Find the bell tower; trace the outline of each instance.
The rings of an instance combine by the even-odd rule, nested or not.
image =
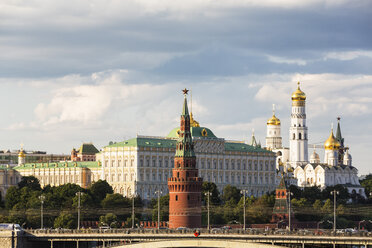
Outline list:
[[[175,228],[180,227],[197,228],[201,228],[201,200],[202,178],[198,177],[198,170],[196,167],[196,158],[193,145],[192,136],[190,130],[190,116],[188,111],[187,100],[186,96],[189,90],[185,89],[183,90],[184,98],[183,108],[181,118],[179,135],[176,146],[176,152],[174,162],[174,167],[172,171],[172,177],[168,179],[169,197],[169,228]]]
[[[296,91],[292,95],[292,104],[291,123],[289,135],[290,139],[290,162],[292,167],[295,168],[299,165],[301,165],[308,162],[308,129],[306,123],[306,115],[305,104],[306,96],[304,92],[300,88],[300,84],[298,81],[298,87]]]

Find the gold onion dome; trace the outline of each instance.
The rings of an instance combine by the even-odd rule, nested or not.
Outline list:
[[[267,125],[279,125],[281,124],[280,119],[278,119],[275,115],[274,113],[273,116],[267,121]]]
[[[331,133],[328,139],[325,141],[324,146],[326,150],[338,150],[340,146],[341,146],[339,142],[335,137],[333,133],[333,128],[331,132]]]
[[[306,99],[306,95],[300,88],[300,82],[298,82],[298,86],[297,90],[292,93],[292,101],[305,101]]]
[[[23,151],[24,150],[21,150],[18,155],[20,157],[25,157],[25,155]]]

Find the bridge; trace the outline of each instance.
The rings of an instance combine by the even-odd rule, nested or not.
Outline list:
[[[119,247],[147,247],[151,246],[152,248],[163,247],[229,247],[233,248],[248,247],[259,247],[257,248],[290,246],[295,247],[342,247],[357,246],[366,248],[372,245],[372,236],[358,236],[346,235],[342,236],[322,235],[307,235],[283,233],[281,234],[265,234],[233,233],[229,232],[225,233],[210,233],[202,231],[200,236],[196,238],[192,232],[169,230],[152,230],[152,232],[145,232],[141,230],[132,231],[123,229],[105,230],[110,232],[103,232],[103,230],[82,230],[78,233],[76,230],[62,231],[57,231],[49,230],[26,232],[22,234],[23,245],[20,247],[36,247],[32,244],[37,244],[37,247],[47,247],[54,248],[65,247],[65,243],[70,247],[84,248],[93,247],[109,247],[111,242],[123,245]]]

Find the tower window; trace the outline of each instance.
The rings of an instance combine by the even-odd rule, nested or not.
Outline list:
[[[302,137],[300,136],[302,136],[300,132],[299,135],[299,139],[301,140]]]
[[[293,140],[295,140],[295,133],[293,133]]]
[[[187,195],[187,200],[190,200],[190,195]]]
[[[175,198],[176,201],[178,201],[178,195],[176,195]]]

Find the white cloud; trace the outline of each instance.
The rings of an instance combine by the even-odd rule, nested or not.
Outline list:
[[[331,52],[327,53],[324,57],[324,60],[330,59],[334,59],[344,61],[352,60],[357,58],[360,57],[367,57],[372,58],[372,51],[367,51],[360,50],[356,51],[345,51]]]
[[[306,60],[296,59],[291,59],[280,57],[269,55],[267,55],[269,61],[276,63],[283,64],[294,64],[302,66],[304,66],[308,63],[307,62]]]

